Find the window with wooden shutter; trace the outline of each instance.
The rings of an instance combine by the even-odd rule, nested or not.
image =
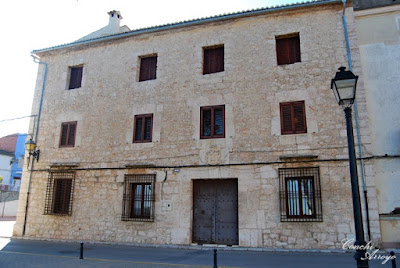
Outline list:
[[[218,46],[208,47],[203,48],[203,74],[208,74],[213,73],[220,72],[224,71],[224,48],[223,44]]]
[[[280,103],[281,128],[281,135],[288,134],[292,134],[307,133],[305,107],[304,101],[298,101],[294,102]]]
[[[74,185],[75,173],[69,171],[65,172],[61,171],[55,172],[49,172],[46,196],[45,208],[44,215],[71,215],[72,211],[72,201]]]
[[[68,122],[62,123],[61,127],[60,140],[59,147],[74,147],[75,143],[76,132],[77,126],[77,121],[73,121],[75,122]]]
[[[201,107],[200,110],[201,124],[201,128],[200,126],[201,131],[200,135],[201,139],[218,138],[225,138],[225,105],[220,105],[218,106],[213,106]]]
[[[140,67],[139,82],[148,80],[152,80],[156,79],[157,60],[157,56],[155,55],[156,56],[141,57],[140,60]]]
[[[137,115],[135,116],[134,129],[134,134],[133,141],[134,143],[151,142],[152,140],[152,132],[153,118],[153,114],[146,114],[142,115]]]
[[[83,66],[79,66],[77,67],[70,67],[70,76],[69,85],[68,89],[73,89],[82,87],[81,86],[82,77],[83,71]]]
[[[279,65],[292,64],[296,62],[300,62],[301,61],[300,52],[300,43],[299,34],[297,33],[295,34],[288,35],[282,36],[277,36],[276,38],[276,42],[277,64]]]

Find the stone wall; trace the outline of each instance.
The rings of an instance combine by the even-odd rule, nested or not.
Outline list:
[[[239,246],[293,248],[341,248],[341,240],[351,236],[353,232],[350,185],[347,158],[347,146],[344,113],[337,105],[330,89],[330,81],[339,67],[347,63],[340,4],[325,5],[266,13],[262,15],[163,30],[95,44],[61,49],[40,54],[42,60],[48,64],[48,75],[37,144],[41,152],[40,161],[35,164],[31,182],[26,236],[60,239],[128,242],[144,244],[190,244],[192,228],[192,179],[237,178],[239,191]],[[323,214],[323,222],[280,223],[279,212],[278,167],[320,166]],[[147,174],[157,174],[155,212],[155,222],[121,222],[123,174]],[[72,215],[68,217],[43,215],[48,171],[60,164],[75,165],[76,174]],[[305,100],[307,134],[281,135],[279,102]],[[200,106],[225,105],[225,139],[200,139]],[[276,66],[275,36],[294,33],[299,33],[301,46],[301,62],[289,65]],[[202,47],[224,44],[225,72],[202,75]],[[151,143],[132,143],[134,115],[153,113],[153,139]],[[158,54],[157,79],[138,83],[139,56]],[[61,122],[77,121],[77,137],[74,148],[58,148]],[[25,172],[23,182],[15,235],[22,236],[29,173]],[[83,65],[82,88],[67,91],[68,66]],[[360,65],[352,9],[348,8],[349,28],[355,71],[359,71]],[[286,163],[280,158],[289,155],[314,155],[317,159],[310,162]],[[358,89],[360,121],[367,119],[362,82]],[[37,110],[44,69],[39,69],[33,111]],[[368,125],[363,123],[361,128],[365,149],[370,143]],[[171,202],[173,208],[169,212],[161,209],[163,201]],[[130,165],[158,166],[160,168],[126,168]],[[379,240],[379,226],[374,221],[374,238]],[[172,172],[175,167],[180,167],[180,173]],[[373,207],[370,214],[378,218]]]

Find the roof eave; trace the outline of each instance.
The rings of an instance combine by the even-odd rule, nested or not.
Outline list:
[[[66,48],[93,43],[128,37],[143,34],[156,32],[186,27],[199,25],[201,24],[217,22],[221,21],[247,17],[261,15],[284,10],[285,11],[295,9],[308,7],[313,6],[325,5],[337,3],[342,3],[342,0],[320,0],[322,1],[314,2],[298,3],[290,5],[254,10],[247,11],[212,17],[204,18],[181,22],[158,26],[140,29],[122,33],[87,40],[77,41],[70,43],[62,45],[32,51],[31,54],[36,54],[48,52],[61,49]]]

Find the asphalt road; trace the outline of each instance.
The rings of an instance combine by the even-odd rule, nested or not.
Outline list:
[[[198,246],[181,248],[164,246],[158,247],[140,247],[117,245],[85,243],[83,254],[84,259],[80,259],[80,243],[15,239],[9,238],[10,233],[5,233],[4,225],[0,225],[0,268],[5,267],[9,268],[20,267],[106,267],[138,267],[142,268],[165,267],[171,268],[178,267],[214,267],[214,258],[213,247],[202,247]],[[241,248],[222,247],[217,250],[217,263],[220,268],[224,267],[273,268],[294,267],[303,268],[338,268],[357,267],[353,257],[353,253],[339,253],[316,252],[266,251],[260,251],[265,249],[248,250]],[[369,267],[376,268],[380,267],[385,268],[392,267],[390,261],[383,265],[382,260],[372,260]],[[389,256],[386,252],[380,252],[379,256]]]

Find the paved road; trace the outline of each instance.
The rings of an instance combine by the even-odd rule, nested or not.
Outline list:
[[[183,267],[198,268],[213,267],[213,247],[198,247],[182,249],[167,247],[140,247],[84,243],[84,259],[79,259],[80,251],[80,243],[12,239],[4,236],[0,239],[0,267],[14,268],[27,267],[32,268],[43,267],[123,267],[152,268],[156,267],[165,268],[176,268]],[[227,248],[218,248],[218,267],[280,268],[288,267],[305,268],[338,268],[357,267],[351,253],[328,253],[306,252],[286,252],[278,251],[272,252],[243,250],[239,248]],[[374,260],[370,262],[370,268],[387,268],[391,267],[390,261],[383,266],[379,260]]]
[[[159,267],[213,267],[213,253],[212,248],[202,249],[178,249],[162,247],[153,248],[96,244],[84,244],[84,260],[79,259],[80,251],[79,243],[56,242],[0,238],[0,266],[9,268],[18,267],[122,267],[138,267],[142,268]],[[355,262],[352,258],[352,254],[344,253],[278,252],[266,252],[235,250],[228,250],[218,249],[218,267],[280,268],[284,267],[331,268],[345,268],[356,267]],[[391,267],[390,262],[382,266],[381,261],[374,260],[370,262],[370,267],[376,268],[380,267],[384,268]]]

